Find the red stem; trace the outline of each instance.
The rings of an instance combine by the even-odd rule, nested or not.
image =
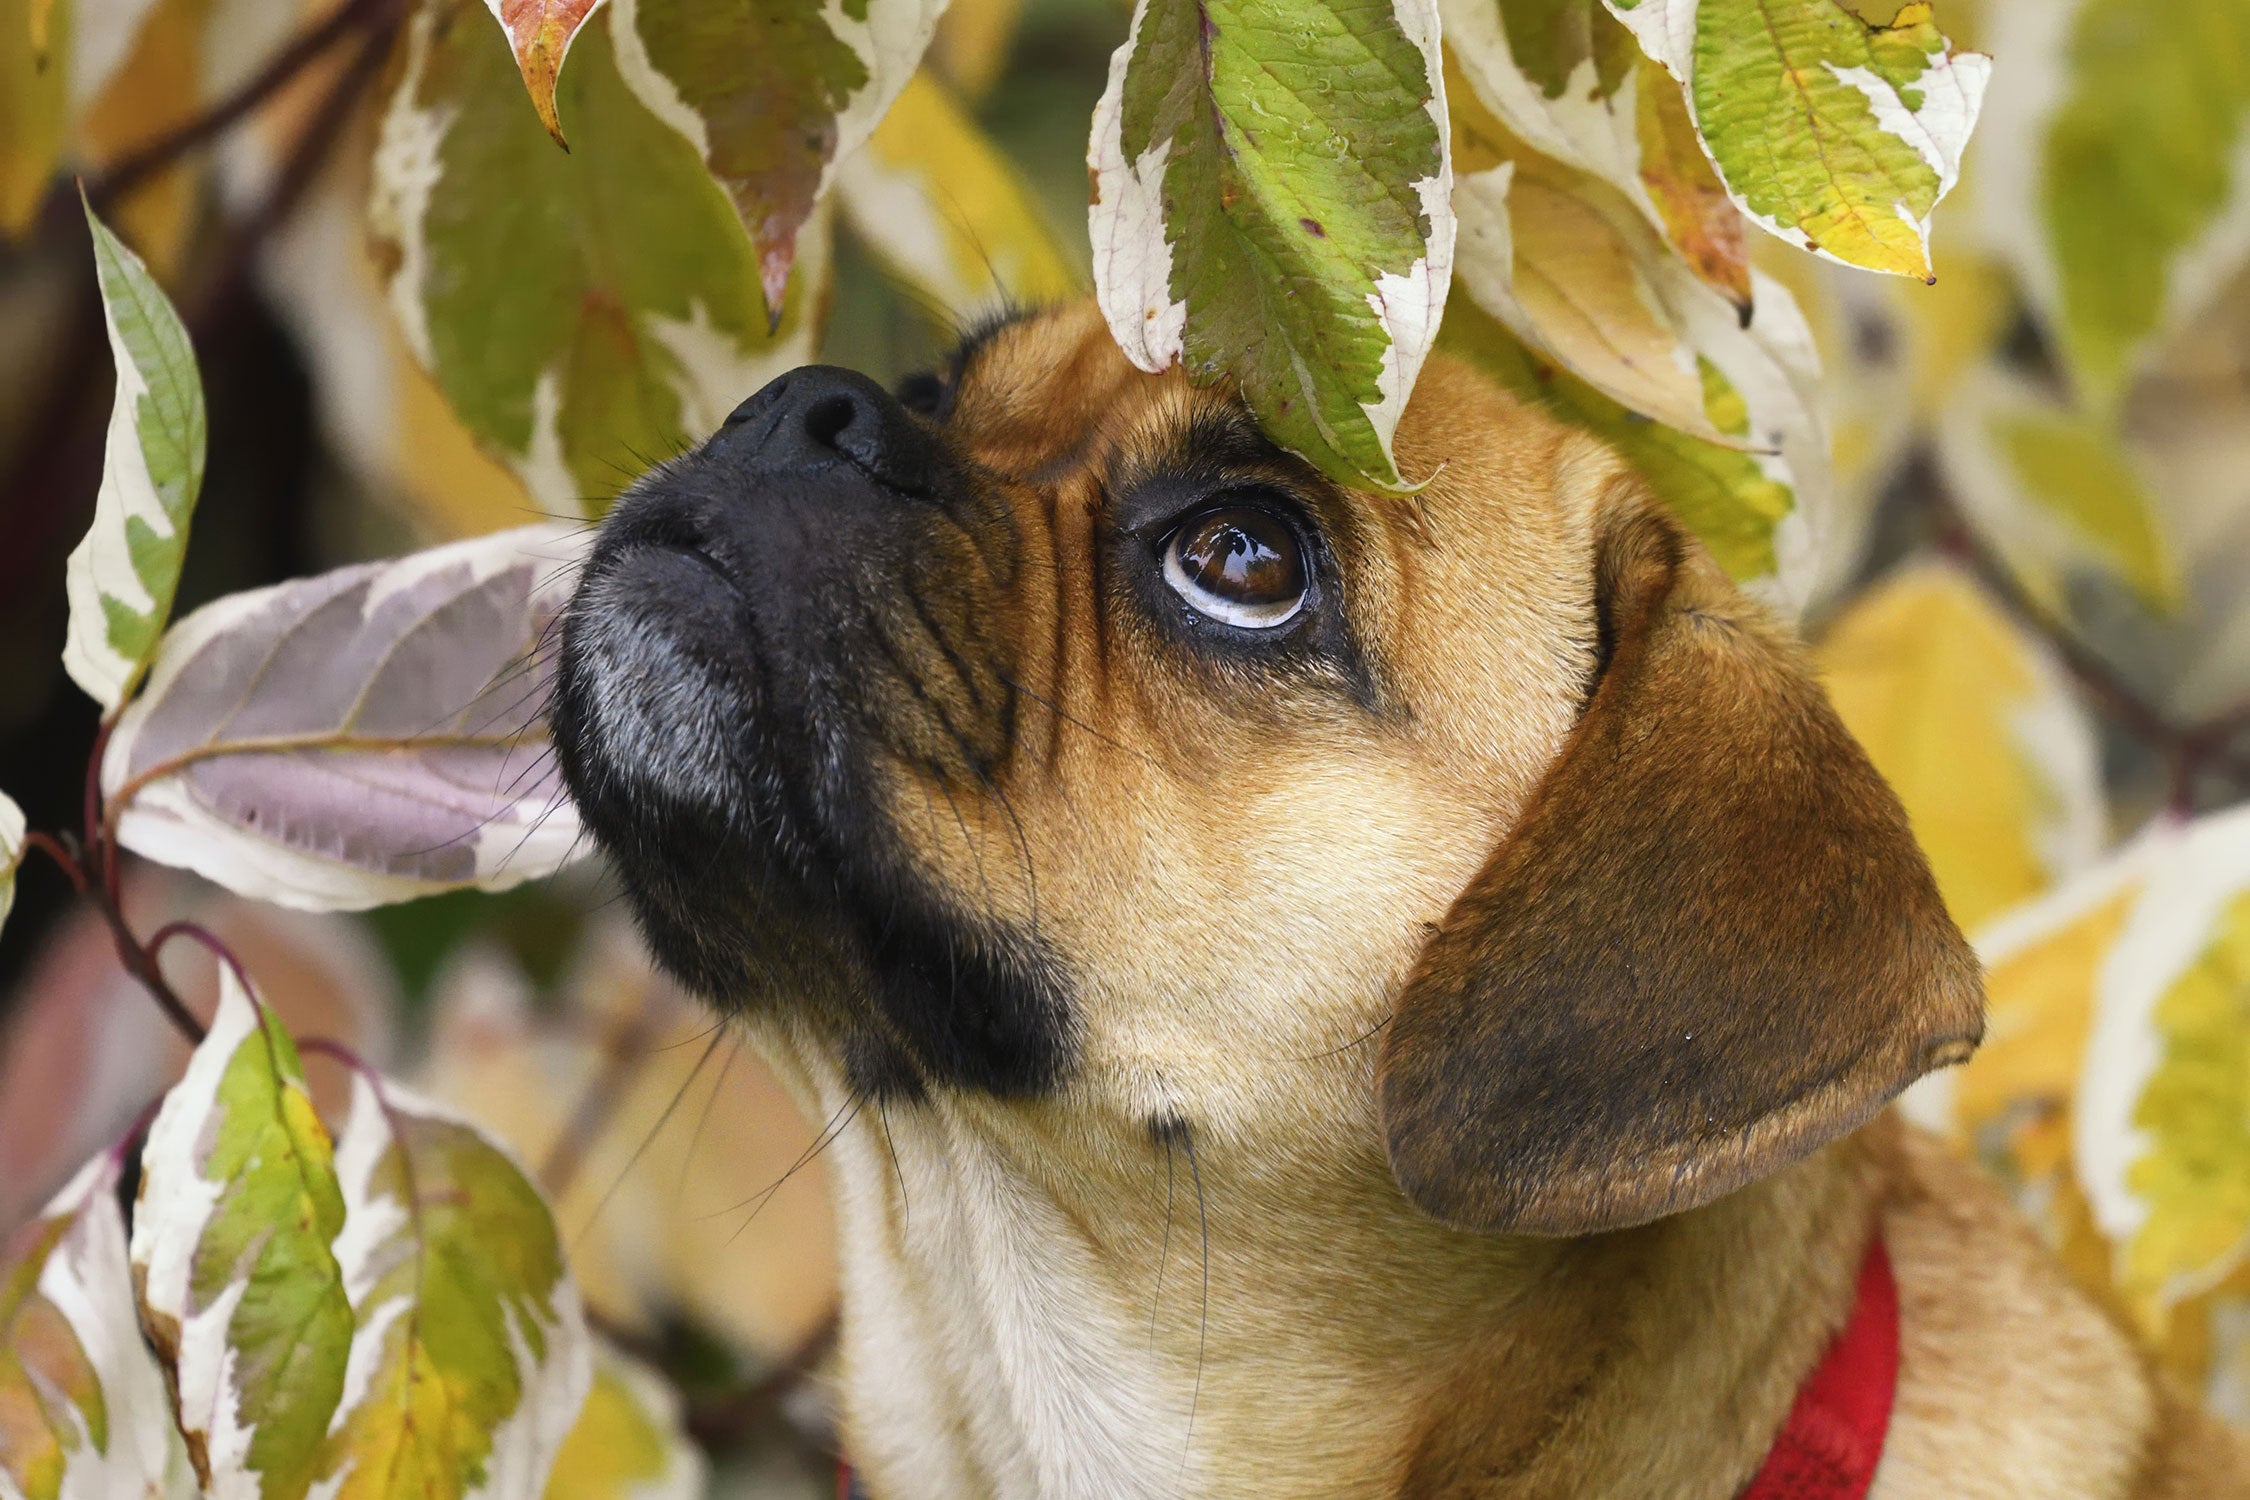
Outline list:
[[[47,856],[70,880],[77,891],[82,895],[87,891],[86,876],[76,855],[65,846],[61,839],[47,833],[35,831],[24,836],[26,851],[35,850]]]
[[[206,1033],[205,1028],[161,973],[150,953],[134,935],[121,910],[106,894],[92,903],[111,931],[115,948],[122,965],[145,987],[170,1022],[192,1044],[200,1044]]]
[[[159,928],[142,946],[153,964],[159,960],[164,946],[175,937],[186,937],[201,945],[232,972],[246,992],[253,988],[246,968],[222,939],[200,924],[185,920],[175,920]]]

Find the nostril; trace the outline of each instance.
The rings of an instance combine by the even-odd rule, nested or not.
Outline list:
[[[844,432],[850,428],[858,412],[857,405],[849,395],[839,393],[826,396],[814,401],[805,412],[803,420],[805,433],[817,445],[833,449]]]

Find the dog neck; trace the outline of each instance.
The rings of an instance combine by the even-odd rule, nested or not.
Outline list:
[[[1077,1499],[1198,1496],[1731,1496],[1760,1464],[1802,1380],[1844,1317],[1873,1211],[1872,1173],[1856,1138],[1707,1208],[1635,1230],[1574,1241],[1463,1234],[1421,1216],[1394,1188],[1372,1131],[1356,1152],[1317,1152],[1090,1121],[1082,1110],[957,1096],[859,1105],[820,1053],[769,1037],[767,1050],[836,1129],[828,1156],[839,1221],[846,1447],[872,1495]]]

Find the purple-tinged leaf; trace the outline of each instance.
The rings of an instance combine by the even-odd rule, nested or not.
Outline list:
[[[147,688],[122,717],[103,760],[102,788],[121,843],[149,858],[192,870],[246,896],[308,909],[358,909],[463,887],[499,889],[554,872],[578,847],[578,822],[555,768],[544,729],[552,626],[569,589],[584,538],[567,528],[538,525],[225,598],[181,621],[160,647]]]

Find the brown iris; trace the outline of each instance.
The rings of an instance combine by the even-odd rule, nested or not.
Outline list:
[[[1165,547],[1162,570],[1169,586],[1197,611],[1222,622],[1246,627],[1272,627],[1296,615],[1308,590],[1303,555],[1296,533],[1287,523],[1265,511],[1244,505],[1213,509],[1190,519],[1172,534]]]

